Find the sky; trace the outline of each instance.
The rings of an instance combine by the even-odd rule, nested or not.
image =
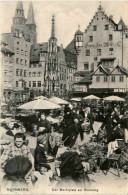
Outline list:
[[[78,25],[80,25],[80,28],[83,33],[96,11],[100,3],[99,1],[32,1],[33,3],[34,12],[35,16],[35,20],[37,27],[37,39],[39,43],[46,42],[47,42],[50,37],[51,33],[51,21],[52,15],[55,15],[55,28],[56,28],[55,32],[58,43],[58,45],[63,44],[64,49],[69,43],[70,43],[73,38],[75,33],[78,28]],[[119,22],[121,15],[127,26],[128,24],[128,1],[101,1],[101,4],[105,12],[108,16],[113,15],[113,20],[117,23]],[[17,1],[0,1],[0,32],[3,33],[8,33],[11,31],[12,19],[14,17],[16,5]],[[27,17],[28,9],[30,1],[23,1],[23,5],[24,9],[25,17]]]

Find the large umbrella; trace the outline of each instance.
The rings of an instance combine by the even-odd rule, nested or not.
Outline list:
[[[48,98],[44,96],[39,96],[34,98],[35,100],[40,99],[48,100]]]
[[[49,101],[54,103],[62,105],[67,104],[69,104],[69,102],[57,97],[53,97],[49,99]]]
[[[69,100],[79,102],[81,101],[81,98],[73,98]]]
[[[126,100],[117,96],[107,96],[109,97],[105,97],[104,100],[109,101],[124,101]]]
[[[57,109],[62,108],[60,106],[54,103],[50,102],[46,100],[40,99],[36,100],[35,100],[24,104],[18,107],[18,109],[22,109],[29,110],[29,109],[34,110],[44,110]]]
[[[96,96],[92,95],[90,95],[82,99],[86,100],[90,100],[88,99],[93,100],[99,100],[100,98]]]

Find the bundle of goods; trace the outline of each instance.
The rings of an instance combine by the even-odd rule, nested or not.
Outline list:
[[[128,146],[127,146],[123,148],[121,152],[121,154],[119,160],[120,167],[123,168],[125,166],[127,166],[128,168]]]
[[[80,156],[82,161],[84,162],[88,162],[90,165],[91,172],[92,171],[94,171],[97,167],[99,163],[99,167],[100,165],[104,160],[105,158],[106,160],[107,146],[103,146],[102,144],[90,143],[87,145],[85,145],[83,150],[81,150]],[[99,161],[100,158],[100,163]]]
[[[120,139],[124,137],[124,129],[123,129],[119,127],[115,127],[113,134],[114,138],[116,139]]]

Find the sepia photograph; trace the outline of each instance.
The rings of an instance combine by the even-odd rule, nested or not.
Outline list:
[[[81,1],[68,1],[64,0],[52,1],[41,0],[33,1],[11,1],[0,0],[0,71],[1,75],[0,86],[0,195],[128,195],[128,1]]]

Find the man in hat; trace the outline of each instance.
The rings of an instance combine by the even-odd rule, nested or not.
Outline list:
[[[51,128],[51,124],[50,123],[46,118],[45,113],[42,113],[41,116],[39,123],[39,125],[37,126],[44,127],[44,130],[46,130],[48,134],[50,132]]]
[[[26,136],[22,133],[18,133],[14,135],[14,139],[13,143],[10,144],[6,146],[2,154],[1,159],[1,166],[3,169],[7,161],[16,156],[23,156],[28,158],[32,163],[32,165],[34,161],[31,153],[29,147],[25,144],[27,140],[26,141]]]
[[[34,160],[35,158],[35,170],[37,170],[38,172],[39,168],[39,164],[42,163],[46,163],[47,160],[46,155],[48,151],[47,144],[48,140],[47,136],[47,132],[46,131],[42,131],[38,133],[37,140],[37,145],[35,151]]]

